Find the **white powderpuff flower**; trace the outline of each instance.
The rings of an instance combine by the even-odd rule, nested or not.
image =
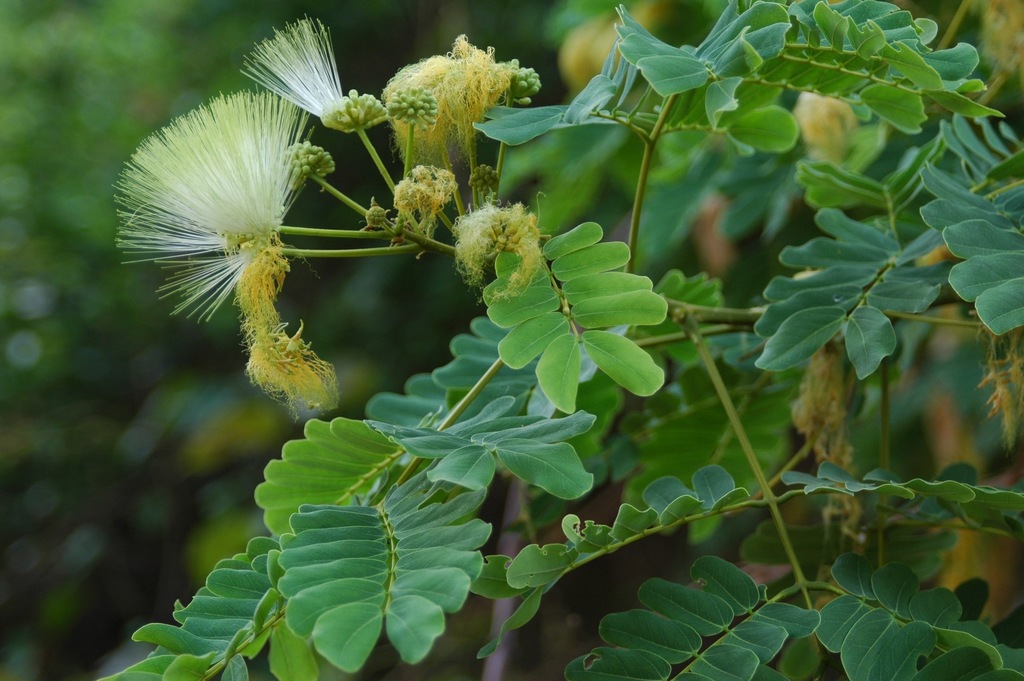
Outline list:
[[[268,89],[305,110],[323,119],[328,118],[344,106],[345,95],[342,90],[328,31],[321,22],[306,18],[275,32],[275,36],[258,44],[252,55],[246,57],[243,72]]]
[[[259,252],[278,242],[277,232],[295,197],[295,172],[290,163],[289,147],[300,140],[308,118],[295,106],[269,93],[224,95],[176,120],[144,141],[130,160],[117,183],[121,223],[117,245],[146,259],[169,264],[176,269],[160,292],[183,297],[174,312],[187,310],[207,319],[236,287],[246,268]]]

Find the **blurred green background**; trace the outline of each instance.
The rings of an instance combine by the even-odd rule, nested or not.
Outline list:
[[[156,295],[165,273],[152,263],[130,264],[114,244],[117,221],[113,186],[124,163],[144,137],[218,93],[256,87],[239,70],[246,52],[285,23],[309,14],[330,26],[344,88],[377,93],[398,67],[447,50],[458,33],[538,71],[545,85],[535,104],[559,103],[598,68],[611,41],[609,0],[522,0],[485,3],[461,0],[326,3],[295,0],[0,0],[0,681],[88,679],[124,668],[143,652],[128,644],[131,631],[147,621],[168,621],[174,599],[188,600],[214,561],[239,549],[263,527],[251,495],[265,465],[300,428],[283,408],[248,385],[236,317],[227,305],[208,323],[169,314],[175,304]],[[295,262],[281,298],[282,317],[295,329],[301,317],[317,352],[336,366],[343,392],[338,414],[358,418],[370,395],[400,389],[406,377],[446,363],[448,340],[482,309],[445,259]],[[613,228],[628,211],[638,147],[602,128],[573,132],[509,160],[508,175],[521,185],[521,199],[539,202],[545,229],[568,226],[583,214]],[[672,542],[659,540],[618,562],[582,574],[565,598],[578,597],[575,610],[548,615],[561,624],[542,641],[536,630],[523,631],[527,647],[558,646],[585,618],[590,636],[602,611],[632,608],[636,582],[625,576],[614,591],[608,585],[632,572],[627,561],[671,561]],[[664,0],[632,3],[633,12],[676,43],[698,41],[723,0]],[[361,202],[386,191],[357,139],[317,129],[312,140],[331,150],[339,168],[331,181]],[[334,200],[307,188],[289,215],[289,225],[359,227]],[[470,626],[452,624],[454,641],[438,653],[464,660],[471,679],[480,673],[473,658],[490,613],[470,610]],[[733,292],[753,294],[767,277],[768,240],[746,239],[738,256],[749,271]],[[690,194],[673,187],[671,208],[686,200],[692,212],[675,214],[675,243],[687,233],[699,200],[714,184],[707,179]],[[959,2],[915,3],[914,11],[949,20]],[[600,581],[603,598],[623,599],[587,614],[587,586]],[[707,267],[699,252],[679,246],[671,263]],[[380,150],[390,150],[385,129],[370,131]],[[684,172],[693,168],[685,139],[678,150]],[[973,355],[957,366],[975,370],[979,359]],[[977,414],[983,407],[975,399],[962,408]],[[719,174],[718,190],[729,187],[728,173]],[[764,220],[763,205],[748,228]],[[750,183],[733,179],[736,193]]]
[[[87,678],[124,667],[129,658],[106,655],[128,641],[132,630],[147,621],[168,619],[175,599],[188,600],[214,561],[240,549],[263,525],[251,497],[266,462],[302,430],[284,409],[247,384],[236,315],[227,305],[208,324],[169,314],[174,304],[155,293],[166,273],[151,263],[125,264],[126,256],[113,246],[117,223],[113,186],[124,163],[144,137],[218,93],[257,87],[239,71],[245,53],[283,24],[309,14],[330,26],[344,87],[377,93],[396,69],[423,56],[446,52],[459,32],[537,68],[558,98],[553,48],[535,33],[549,10],[545,3],[401,2],[332,3],[270,0],[8,0],[0,3],[0,549],[0,680]],[[282,315],[295,329],[301,317],[316,350],[337,366],[344,396],[338,413],[359,417],[367,398],[380,390],[400,390],[406,376],[447,362],[447,342],[478,309],[448,261],[396,259],[295,264],[282,298]],[[355,136],[325,135],[321,127],[313,139],[334,151],[340,169],[332,180],[362,200],[386,191]],[[290,225],[358,227],[330,197],[307,191],[289,215]],[[390,150],[386,130],[377,129],[379,149]]]

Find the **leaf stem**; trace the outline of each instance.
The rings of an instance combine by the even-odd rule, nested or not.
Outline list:
[[[285,248],[281,251],[285,256],[296,257],[353,258],[398,255],[423,252],[424,248],[418,244],[406,244],[408,245],[377,247],[354,249],[311,249]]]
[[[764,313],[764,308],[760,307],[748,308],[730,308],[706,306],[692,304],[667,298],[671,318],[677,323],[681,324],[688,318],[692,318],[701,323],[719,323],[749,325],[756,323]]]
[[[1006,192],[1024,185],[1024,179],[1018,179],[986,194],[984,198],[988,200],[991,200]]]
[[[395,184],[391,176],[368,137],[365,131],[362,127],[358,127],[355,131],[366,148],[378,170],[393,194],[395,188]]]
[[[630,255],[625,267],[625,272],[633,272],[635,265],[636,253],[643,203],[656,145],[671,109],[678,96],[673,94],[663,103],[662,110],[653,129],[650,134],[644,141],[644,152],[639,172],[633,205],[628,242]]]
[[[890,357],[884,357],[880,366],[881,394],[880,415],[879,467],[887,471],[890,466]],[[877,567],[882,568],[886,562],[886,543],[885,534],[887,513],[880,506],[876,539],[877,551]]]
[[[891,311],[886,311],[885,315],[893,319],[902,319],[912,321],[918,321],[943,326],[952,326],[975,329],[979,328],[982,323],[978,321],[955,319],[951,319],[920,314]]]
[[[456,253],[455,247],[431,238],[423,234],[407,229],[403,229],[401,234],[402,238],[412,241],[423,249],[449,256],[454,257]]]
[[[326,191],[363,217],[365,217],[367,209],[348,197],[330,184],[325,179],[318,175],[311,175],[308,177],[321,186]]]
[[[779,507],[778,498],[774,493],[766,477],[718,368],[703,338],[697,321],[691,317],[684,319],[684,327],[691,334],[699,354],[734,430],[737,440],[760,487],[784,549],[792,567],[795,581],[804,597],[807,607],[812,607],[812,602],[806,585],[807,581],[788,534],[787,528]]]
[[[507,146],[506,142],[500,142],[496,162],[495,170],[498,180],[499,187],[503,169],[506,154]],[[497,187],[494,192],[497,193]]]
[[[353,230],[322,228],[314,228],[287,226],[281,226],[277,231],[282,234],[301,236],[306,236],[330,238],[371,239],[390,239],[392,236],[382,231],[360,230]]]
[[[935,48],[936,51],[948,48],[966,16],[969,9],[972,4],[972,0],[962,0],[954,16],[950,22],[940,41]]]
[[[457,188],[454,194],[454,198],[458,214],[461,216],[465,215],[466,210],[460,193]],[[443,160],[446,170],[453,173],[453,167],[450,159],[446,152],[443,157]]]
[[[415,124],[409,124],[407,136],[404,161],[403,178],[408,177],[410,174],[413,167],[413,151],[415,135]]]

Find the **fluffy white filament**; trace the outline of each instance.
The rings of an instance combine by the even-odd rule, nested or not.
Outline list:
[[[308,18],[287,26],[283,31],[275,31],[275,36],[260,43],[246,60],[243,72],[268,89],[305,110],[321,118],[339,108],[345,96],[342,90],[328,31],[322,23]]]
[[[176,270],[161,291],[180,294],[184,300],[174,310],[198,311],[200,318],[208,318],[232,291],[254,254],[253,247],[266,242],[280,226],[294,198],[294,175],[287,148],[300,140],[307,118],[297,107],[271,94],[240,93],[219,98],[179,118],[144,141],[128,163],[118,182],[121,224],[118,245],[147,259],[170,263]]]

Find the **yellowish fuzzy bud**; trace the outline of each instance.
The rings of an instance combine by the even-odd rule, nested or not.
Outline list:
[[[241,311],[245,327],[263,329],[275,327],[280,323],[275,303],[290,267],[287,259],[283,254],[280,239],[275,233],[272,238],[245,242],[238,247],[240,251],[248,256],[250,260],[236,286],[236,301]]]
[[[337,380],[332,366],[317,357],[308,343],[302,340],[303,324],[293,336],[286,335],[275,304],[289,268],[279,237],[275,234],[271,238],[245,241],[236,248],[250,260],[236,287],[236,300],[242,315],[242,328],[249,354],[246,372],[252,382],[273,398],[285,403],[295,415],[301,410],[323,411],[335,407],[338,397]]]
[[[307,342],[302,340],[303,325],[300,321],[299,331],[291,336],[285,334],[285,324],[279,324],[271,329],[252,329],[248,339],[250,355],[247,371],[250,380],[272,397],[288,405],[294,414],[302,410],[325,411],[336,406],[338,398],[337,380],[332,366],[318,357]]]
[[[828,461],[841,467],[847,467],[851,461],[852,447],[848,442],[846,425],[847,409],[842,355],[834,344],[828,343],[811,357],[808,367],[800,385],[799,397],[792,407],[793,423],[797,430],[812,442],[818,461]]]
[[[815,160],[823,160],[838,164],[845,158],[851,140],[859,125],[859,121],[849,104],[836,98],[823,96],[808,92],[801,92],[793,112],[799,126],[801,135],[809,157]]]
[[[1020,433],[1022,418],[1024,414],[1024,329],[1018,328],[1001,335],[996,335],[984,328],[982,333],[986,341],[986,373],[979,387],[991,386],[993,391],[988,401],[990,408],[989,417],[1002,417],[1004,443],[1008,448],[1014,445]]]
[[[456,180],[453,173],[445,169],[423,165],[414,167],[408,177],[395,185],[394,204],[400,215],[405,217],[411,222],[420,226],[421,231],[429,235],[433,230],[436,216],[452,198],[457,188]]]
[[[383,99],[388,103],[400,92],[408,92],[416,88],[432,91],[437,103],[437,117],[434,125],[424,130],[416,130],[415,157],[426,162],[438,164],[447,157],[449,146],[459,156],[468,156],[475,137],[473,123],[482,121],[486,111],[496,105],[508,88],[512,77],[518,71],[507,63],[496,63],[492,49],[482,50],[470,44],[466,36],[460,36],[455,42],[451,53],[445,56],[435,56],[405,67],[393,77],[384,90]],[[408,124],[392,117],[397,143],[402,146],[408,135]]]
[[[500,252],[516,253],[519,257],[519,266],[498,296],[500,298],[514,297],[527,286],[544,261],[541,248],[536,216],[528,212],[522,204],[503,207],[487,204],[461,218],[455,223],[456,247],[456,261],[468,284],[476,286],[483,286],[486,270]]]

